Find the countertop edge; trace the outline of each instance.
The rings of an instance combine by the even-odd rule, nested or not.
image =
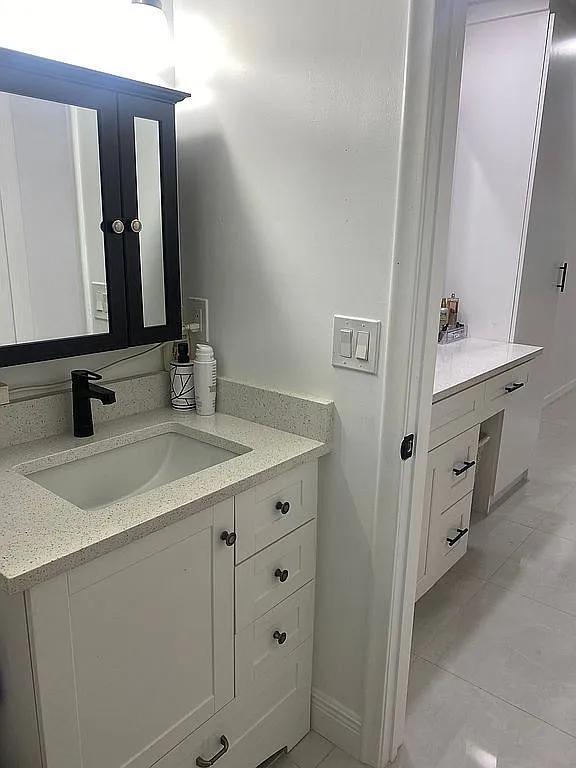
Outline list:
[[[324,443],[300,454],[286,459],[277,464],[262,469],[250,476],[234,482],[201,498],[172,510],[73,552],[49,563],[12,577],[0,573],[0,590],[10,595],[21,593],[66,572],[83,565],[116,549],[126,546],[168,526],[224,501],[253,487],[305,463],[316,460],[330,453],[333,447],[328,443]]]
[[[467,379],[439,392],[434,393],[432,403],[435,404],[471,387],[486,381],[491,378],[532,360],[539,356],[543,353],[543,348],[527,353],[513,360],[497,366],[469,379]]]

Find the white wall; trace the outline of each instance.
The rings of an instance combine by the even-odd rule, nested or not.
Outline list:
[[[461,313],[471,336],[507,342],[512,335],[518,272],[523,260],[525,228],[527,224],[540,103],[541,83],[547,43],[548,11],[524,12],[534,6],[534,1],[487,3],[490,12],[497,16],[502,8],[517,15],[468,23],[465,47],[445,289],[447,295],[454,291],[461,299]]]
[[[390,292],[408,7],[407,0],[385,3],[375,0],[327,0],[255,3],[251,0],[175,0],[175,25],[180,44],[179,86],[193,89],[192,100],[181,107],[179,121],[179,158],[184,294],[209,297],[212,338],[223,374],[246,382],[334,398],[337,410],[334,453],[322,461],[320,484],[318,592],[314,686],[361,717],[372,531],[379,446],[378,428],[382,378],[333,368],[330,361],[332,316],[337,312],[386,320]]]

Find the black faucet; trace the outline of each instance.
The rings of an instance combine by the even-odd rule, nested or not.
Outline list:
[[[75,370],[71,371],[72,385],[73,407],[74,436],[79,437],[88,437],[94,434],[93,418],[92,414],[91,399],[98,399],[105,405],[116,403],[116,395],[114,391],[91,382],[103,379],[101,375],[85,370]]]

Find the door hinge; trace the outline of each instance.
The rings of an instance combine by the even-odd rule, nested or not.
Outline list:
[[[414,452],[415,438],[415,434],[409,434],[404,437],[401,444],[400,451],[401,458],[404,462],[412,457]]]

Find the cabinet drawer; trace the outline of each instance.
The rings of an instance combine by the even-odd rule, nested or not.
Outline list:
[[[491,415],[507,407],[507,404],[514,401],[515,397],[519,396],[528,385],[530,378],[531,363],[527,363],[494,377],[486,382],[486,416]]]
[[[454,565],[466,553],[468,540],[468,531],[470,523],[470,514],[473,494],[469,494],[459,501],[437,518],[431,521],[428,549],[428,555],[430,560],[435,582]]]
[[[312,635],[314,616],[314,584],[313,580],[236,635],[236,696],[242,696],[264,681],[274,672],[275,667],[302,643]]]
[[[430,452],[428,459],[428,473],[432,475],[431,517],[433,518],[472,491],[474,486],[476,462],[480,427],[478,425]],[[468,464],[473,464],[469,469],[464,469]]]
[[[255,553],[277,541],[316,516],[317,512],[317,462],[310,462],[259,485],[237,496],[235,501],[237,541],[236,546],[236,563],[242,562]]]
[[[262,687],[246,696],[238,696],[207,723],[183,741],[154,766],[154,768],[195,768],[198,756],[208,760],[222,750],[222,735],[227,739],[228,751],[214,764],[219,768],[253,768],[284,747],[292,748],[310,729],[310,702],[312,655],[312,639],[301,645],[279,664],[275,668]]]
[[[314,578],[316,555],[316,521],[314,520],[236,567],[236,632],[238,633],[254,621]],[[288,571],[287,578],[279,573]]]
[[[430,439],[429,449],[432,450],[453,437],[458,435],[469,428],[483,421],[484,393],[485,384],[482,383],[433,404],[432,409]]]

